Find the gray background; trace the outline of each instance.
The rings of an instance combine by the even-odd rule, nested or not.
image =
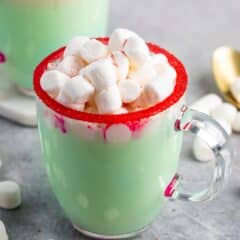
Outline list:
[[[240,10],[240,0],[221,1],[217,0],[203,0],[199,1],[187,0],[176,1],[172,0],[111,0],[109,32],[116,27],[125,27],[134,30],[147,39],[158,43],[176,54],[185,63],[189,76],[188,101],[190,102],[209,92],[218,92],[213,82],[211,71],[211,54],[216,47],[227,44],[240,48],[239,16]],[[23,193],[23,205],[17,211],[8,211],[0,210],[0,217],[6,224],[11,240],[73,240],[86,239],[74,230],[64,216],[50,188],[41,160],[39,140],[37,129],[28,129],[0,118],[0,155],[4,165],[0,171],[0,180],[13,179],[20,183]],[[233,166],[233,172],[230,182],[224,192],[213,201],[200,204],[177,202],[169,202],[161,214],[144,234],[135,239],[160,240],[224,240],[228,239],[235,240],[240,240],[240,179],[239,172],[240,168],[239,159],[235,159]],[[191,160],[190,143],[191,139],[187,137],[183,154],[182,168],[187,180],[198,181],[208,176],[208,164],[202,164]],[[240,147],[239,135],[232,137],[236,149]]]

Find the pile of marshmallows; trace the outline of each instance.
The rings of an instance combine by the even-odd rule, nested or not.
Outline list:
[[[191,108],[207,114],[212,116],[223,128],[230,136],[232,133],[232,131],[240,133],[240,112],[238,111],[237,110],[235,106],[229,103],[223,102],[221,98],[218,95],[214,94],[209,94],[196,101],[191,107]],[[213,159],[213,154],[212,152],[205,142],[203,142],[200,138],[196,137],[193,143],[193,152],[196,159],[202,161],[208,161],[212,159]]]
[[[161,54],[151,54],[147,45],[144,40],[135,33],[126,29],[115,29],[111,35],[107,46],[100,41],[82,36],[78,36],[72,39],[65,48],[63,60],[49,64],[48,69],[43,75],[41,79],[41,87],[52,97],[60,103],[70,108],[91,113],[108,114],[120,114],[138,110],[145,108],[165,99],[173,92],[176,80],[176,74],[175,70],[169,63],[165,55]]]
[[[12,181],[2,181],[4,182],[0,182],[0,208],[7,209],[7,210],[14,209],[20,206],[21,202],[21,193],[20,188],[18,184]],[[4,223],[0,220],[0,240],[8,240],[8,236],[7,233]],[[1,163],[0,161],[0,165],[1,167]]]

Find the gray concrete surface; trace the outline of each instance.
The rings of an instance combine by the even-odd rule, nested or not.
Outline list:
[[[200,1],[184,0],[180,1],[168,0],[111,0],[111,9],[109,31],[120,26],[129,28],[136,31],[147,39],[158,43],[175,53],[185,64],[189,74],[190,82],[188,92],[188,101],[190,102],[208,92],[217,92],[212,78],[210,61],[212,52],[216,47],[227,44],[240,48],[239,22],[240,2],[236,0],[221,1],[217,0],[204,0]],[[87,239],[75,231],[64,216],[50,188],[41,160],[39,140],[37,130],[24,128],[0,118],[0,156],[3,162],[3,167],[0,171],[0,180],[13,179],[20,183],[23,191],[23,206],[15,211],[8,211],[0,210],[0,217],[6,224],[11,240],[83,240]],[[240,240],[240,164],[239,159],[235,159],[233,166],[233,173],[224,192],[213,201],[204,203],[169,202],[163,212],[154,222],[145,233],[135,239],[140,240]],[[182,157],[183,158],[181,170],[188,180],[197,181],[207,177],[210,172],[209,166],[191,160],[190,144],[191,139],[187,137]],[[240,136],[234,135],[232,139],[236,150],[240,148]]]

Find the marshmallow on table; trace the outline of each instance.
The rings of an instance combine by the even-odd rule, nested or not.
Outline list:
[[[8,235],[4,224],[0,219],[0,240],[8,240]]]
[[[237,112],[237,113],[232,123],[232,127],[233,131],[238,132],[240,132],[240,112]]]
[[[55,69],[61,72],[62,72],[71,77],[78,75],[80,69],[84,67],[84,64],[81,58],[76,56],[66,56],[58,65]]]
[[[129,29],[117,28],[119,29],[115,29],[112,33],[109,40],[109,48],[111,52],[120,50],[121,51],[125,42],[129,37],[133,36],[137,36],[137,34],[133,32],[128,30]]]
[[[214,94],[208,94],[202,97],[190,106],[190,108],[207,114],[209,115],[212,110],[218,106],[218,105],[222,103],[222,100],[218,95]]]
[[[127,39],[124,45],[124,46],[123,50],[129,59],[131,67],[136,69],[143,65],[150,57],[150,52],[148,47],[144,40],[137,36],[132,36]]]
[[[0,182],[0,207],[2,208],[9,209],[13,209],[17,207],[21,204],[21,194],[19,185],[17,183],[10,181],[3,181],[5,182]]]
[[[103,59],[95,62],[89,65],[81,71],[80,72],[83,76],[89,80],[98,92],[108,88],[116,84],[117,79],[115,66],[113,64],[109,58],[105,59]]]
[[[197,160],[205,162],[214,159],[214,155],[212,151],[208,145],[207,145],[205,141],[203,141],[200,137],[196,136],[193,143],[193,153],[195,157]]]
[[[58,97],[58,100],[65,104],[70,102],[73,103],[86,103],[92,96],[94,92],[94,88],[83,76],[79,75],[75,77],[66,82],[61,89],[59,95],[62,97]]]
[[[74,55],[80,55],[80,49],[82,46],[84,44],[91,39],[87,38],[89,37],[83,36],[77,36],[70,40],[65,49],[64,53],[64,57]]]
[[[64,85],[66,81],[70,80],[70,78],[65,74],[56,70],[49,70],[51,71],[46,71],[42,76],[40,82],[42,88],[50,94],[57,95],[62,86]]]
[[[121,97],[123,103],[129,103],[134,101],[140,96],[142,92],[142,88],[140,84],[136,81],[128,79],[124,79],[119,82],[119,89]]]
[[[127,77],[129,70],[129,61],[127,57],[120,51],[115,51],[114,53],[113,51],[111,56],[113,60],[113,62],[117,69],[118,79],[125,79]]]
[[[146,84],[144,88],[144,94],[149,104],[151,105],[163,100],[166,98],[173,92],[175,84],[172,78],[171,80],[162,78],[162,76],[158,76],[158,77],[153,79]]]
[[[99,113],[112,113],[116,111],[121,108],[122,104],[121,97],[117,85],[115,85],[111,87],[102,91],[98,94],[96,95],[95,100],[98,110]]]
[[[214,119],[222,119],[229,123],[231,125],[237,113],[237,110],[235,106],[229,103],[224,103],[220,104],[212,110],[211,115]]]
[[[234,82],[231,84],[230,89],[232,94],[237,101],[240,102],[240,77],[239,77],[237,78],[236,78]]]
[[[107,57],[108,53],[108,51],[107,46],[102,43],[99,41],[95,39],[92,39],[84,43],[80,49],[80,54],[83,59],[87,62],[90,63],[94,61],[99,60],[99,59]]]

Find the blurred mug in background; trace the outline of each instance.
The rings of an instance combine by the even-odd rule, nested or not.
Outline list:
[[[77,35],[101,36],[105,35],[106,31],[108,12],[108,6],[109,0],[20,0],[0,0],[0,45],[1,65],[4,64],[12,80],[16,83],[17,87],[25,93],[31,93],[32,87],[32,73],[35,66],[45,55],[61,45],[65,45],[68,40]]]

